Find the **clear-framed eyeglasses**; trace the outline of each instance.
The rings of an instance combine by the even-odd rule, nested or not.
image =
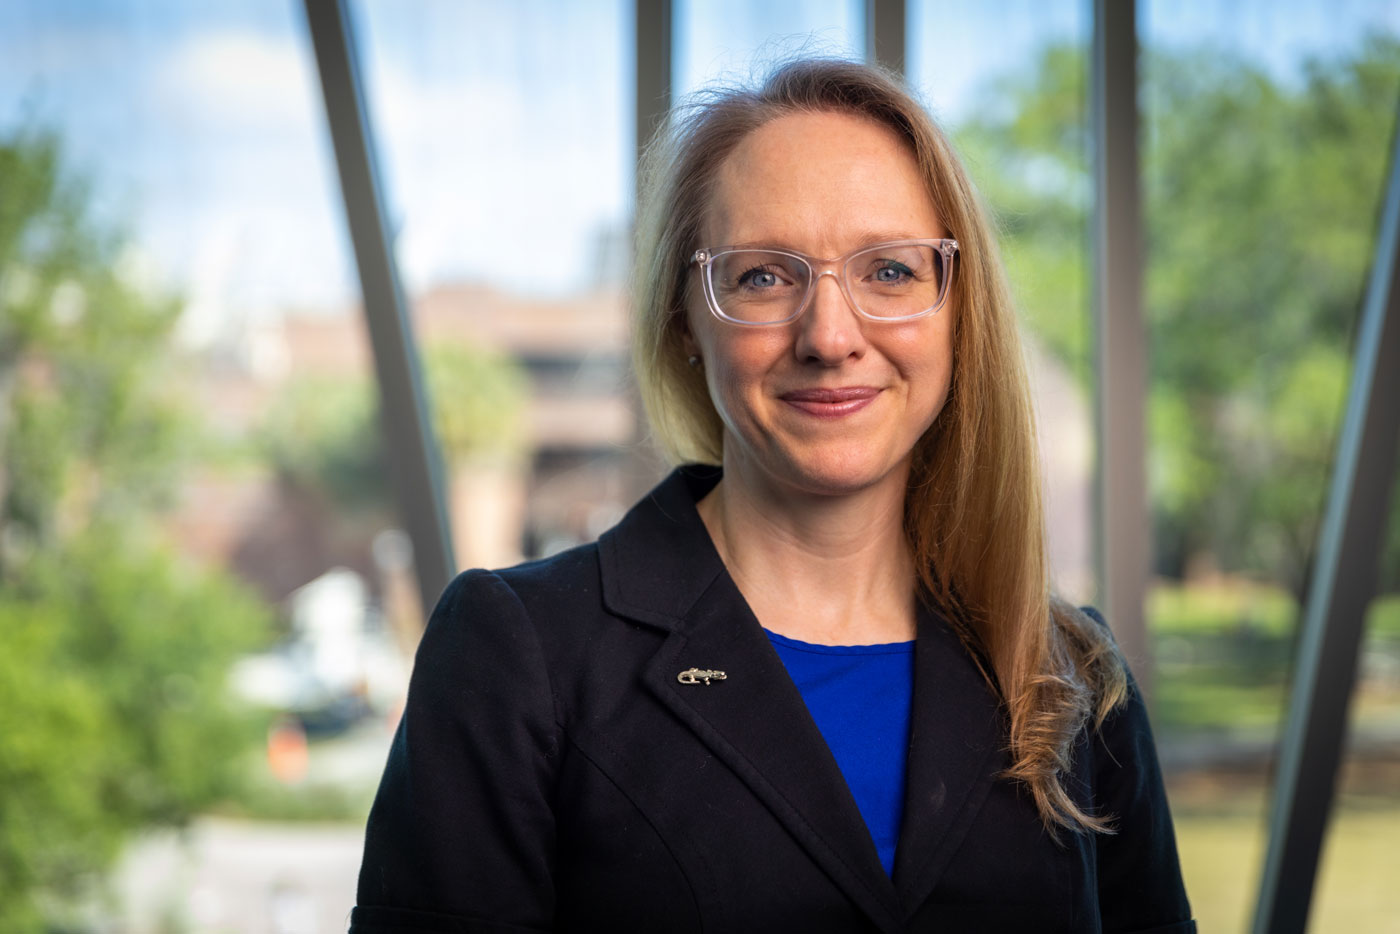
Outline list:
[[[738,325],[759,326],[786,324],[798,318],[810,304],[818,280],[823,276],[833,275],[850,306],[861,316],[876,321],[905,321],[933,314],[946,303],[958,241],[951,239],[908,239],[865,246],[836,259],[823,260],[785,249],[721,247],[697,250],[690,260],[700,266],[704,294],[711,312],[721,320]]]

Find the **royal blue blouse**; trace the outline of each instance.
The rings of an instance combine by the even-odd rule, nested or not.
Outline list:
[[[811,644],[768,632],[770,639],[796,685],[845,778],[870,833],[887,874],[893,872],[904,801],[914,667],[914,642],[848,646]]]

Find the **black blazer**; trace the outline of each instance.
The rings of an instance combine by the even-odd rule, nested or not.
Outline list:
[[[668,931],[1194,932],[1147,718],[1138,696],[1077,745],[1069,787],[1080,802],[1117,818],[1116,836],[1065,834],[1060,845],[1049,838],[1025,789],[996,775],[1008,766],[1006,720],[996,698],[955,635],[932,613],[919,619],[906,801],[893,878],[886,874],[845,781],[787,672],[714,550],[694,505],[719,479],[714,469],[677,470],[596,544],[504,571],[463,573],[445,591],[419,648],[406,708],[369,821],[352,932]],[[723,670],[726,679],[682,684],[677,675],[691,668]]]

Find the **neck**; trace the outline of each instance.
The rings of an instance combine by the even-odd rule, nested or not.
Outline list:
[[[911,640],[915,633],[915,572],[902,524],[908,470],[897,471],[868,488],[837,495],[808,493],[752,474],[726,459],[724,478],[698,506],[700,514],[731,576],[765,628],[794,639],[821,644],[871,644]]]

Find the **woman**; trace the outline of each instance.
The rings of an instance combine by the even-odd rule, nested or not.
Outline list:
[[[1011,307],[990,228],[949,145],[907,93],[877,70],[844,62],[800,61],[778,70],[760,89],[714,93],[680,116],[651,151],[639,229],[634,352],[638,381],[657,436],[678,460],[708,465],[679,469],[596,543],[538,563],[458,577],[435,611],[420,649],[405,715],[370,819],[353,931],[1193,931],[1144,708],[1102,623],[1050,596],[1031,411]]]

